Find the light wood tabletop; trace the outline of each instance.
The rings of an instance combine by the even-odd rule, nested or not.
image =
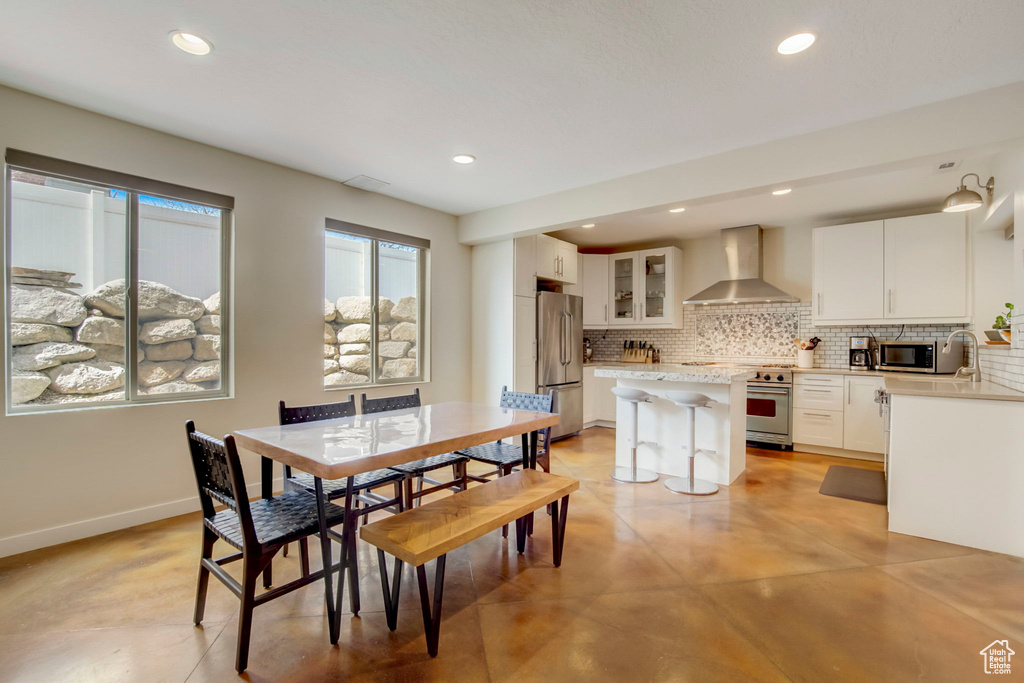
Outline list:
[[[404,409],[314,422],[240,430],[233,434],[240,447],[325,479],[337,479],[408,462],[543,429],[558,424],[558,414],[509,409],[462,402],[447,402]]]
[[[569,494],[579,489],[579,481],[531,469],[526,470],[502,477],[380,520],[360,528],[360,535],[363,540],[414,566],[419,566]]]

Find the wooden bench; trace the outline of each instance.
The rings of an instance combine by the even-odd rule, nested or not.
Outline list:
[[[580,487],[578,481],[532,469],[526,469],[364,526],[360,530],[360,536],[366,542],[377,547],[385,599],[385,608],[389,629],[395,630],[397,623],[397,609],[403,562],[416,566],[421,606],[430,656],[437,656],[446,553],[514,521],[516,525],[518,553],[525,552],[526,531],[526,515],[551,504],[553,562],[560,567],[569,495]],[[432,607],[428,592],[425,563],[435,559],[434,594]],[[395,557],[392,586],[388,587],[385,552]]]

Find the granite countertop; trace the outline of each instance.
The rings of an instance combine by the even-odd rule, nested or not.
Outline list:
[[[950,376],[925,378],[893,377],[890,372],[886,377],[885,384],[886,392],[893,395],[900,395],[947,398],[960,398],[1024,402],[1024,392],[1022,392],[987,381],[976,383],[961,379],[954,380]]]
[[[663,364],[619,364],[613,363],[601,364],[595,363],[595,377],[602,377],[641,380],[650,380],[715,384],[730,384],[737,381],[746,381],[754,376],[754,371],[748,368],[717,366],[703,366]]]

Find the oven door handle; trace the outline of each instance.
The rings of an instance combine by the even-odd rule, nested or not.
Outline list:
[[[750,394],[755,394],[778,395],[786,395],[789,393],[788,390],[778,391],[765,390],[757,389],[752,389],[748,388],[747,393]]]

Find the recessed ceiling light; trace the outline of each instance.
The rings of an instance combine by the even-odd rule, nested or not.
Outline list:
[[[680,213],[686,211],[685,207],[677,207],[679,208],[674,208],[669,210],[670,213]]]
[[[590,228],[594,228],[595,226],[595,224],[591,223],[589,224],[584,224],[580,227],[589,229]]]
[[[190,54],[200,56],[209,54],[213,48],[212,43],[194,34],[181,31],[175,31],[170,34],[173,44],[180,49]]]
[[[787,189],[782,189],[773,191],[772,194],[778,196],[787,194],[791,192],[793,190],[790,188],[785,188]]]
[[[475,156],[470,155],[466,154],[461,154],[453,156],[453,161],[460,164],[470,164],[476,161]]]
[[[810,47],[815,42],[816,38],[814,34],[810,33],[798,33],[783,40],[777,48],[779,53],[785,55],[792,55],[803,51]]]

